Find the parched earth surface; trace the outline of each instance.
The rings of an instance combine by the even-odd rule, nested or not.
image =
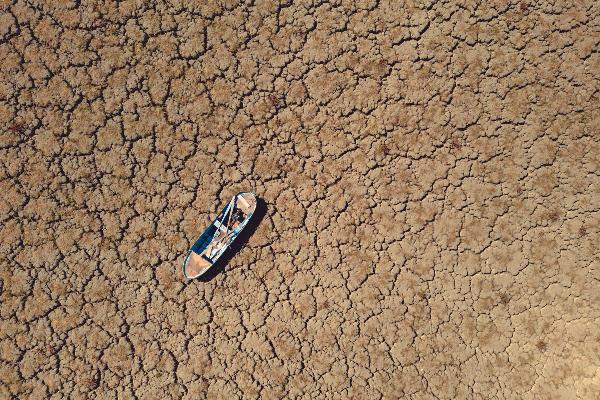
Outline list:
[[[169,398],[544,399],[596,399],[600,390],[600,3],[593,1],[343,1],[293,3],[209,1],[191,7],[179,2],[3,1],[0,9],[0,399],[13,398]],[[253,189],[266,204],[266,214],[243,249],[212,280],[184,282],[180,268],[185,253],[215,213],[236,191]]]

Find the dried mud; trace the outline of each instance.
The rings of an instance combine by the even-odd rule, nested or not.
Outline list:
[[[174,3],[4,1],[0,7],[0,302],[0,398],[378,398],[593,399],[600,391],[599,139],[600,5],[593,1],[365,1],[349,2],[201,2],[197,7]],[[211,217],[234,192],[251,188],[266,202],[266,215],[241,251],[212,280],[184,282],[180,270],[183,256]]]

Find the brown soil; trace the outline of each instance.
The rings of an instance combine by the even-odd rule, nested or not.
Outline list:
[[[600,56],[600,4],[596,1],[337,1],[278,5],[259,0],[252,6],[201,0],[195,8],[172,2],[151,7],[142,2],[43,2],[14,0],[0,4],[0,398],[105,398],[377,398],[592,399],[600,392]],[[267,203],[267,213],[248,243],[213,280],[184,284],[180,268],[186,251],[226,200],[237,191],[252,189]]]

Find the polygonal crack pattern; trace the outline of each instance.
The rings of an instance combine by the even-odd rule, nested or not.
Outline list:
[[[10,0],[0,6],[0,398],[225,398],[486,399],[595,398],[600,391],[600,234],[600,93],[600,7],[598,1],[477,1],[389,0],[278,2],[200,1],[196,7],[174,2],[47,2]],[[241,251],[212,280],[184,282],[179,269],[185,253],[215,213],[236,191],[251,189],[266,202],[266,215]]]

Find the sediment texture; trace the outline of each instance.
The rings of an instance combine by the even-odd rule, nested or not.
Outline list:
[[[600,7],[596,1],[368,1],[201,3],[194,7],[179,3],[2,1],[0,16],[0,398],[246,398],[593,399],[600,393],[599,137]],[[237,190],[254,190],[266,203],[268,211],[248,243],[213,280],[184,282],[180,270],[184,254],[216,212]]]

